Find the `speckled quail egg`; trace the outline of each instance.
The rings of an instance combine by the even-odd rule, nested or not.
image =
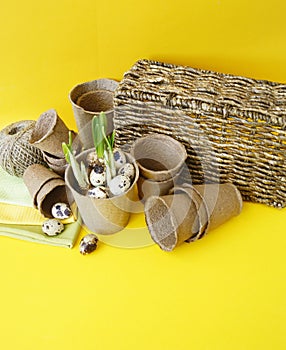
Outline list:
[[[126,163],[118,170],[118,174],[124,175],[130,178],[131,179],[133,179],[135,175],[135,169],[132,163]]]
[[[96,250],[97,246],[98,240],[97,236],[94,234],[88,234],[82,238],[79,249],[81,254],[85,255],[90,253]]]
[[[118,195],[122,194],[128,190],[131,185],[131,181],[130,178],[125,175],[117,175],[111,180],[109,186],[110,192],[114,195]]]
[[[92,188],[88,190],[88,196],[94,198],[100,199],[107,198],[108,196],[106,189],[104,186],[99,186]]]
[[[95,151],[91,151],[90,154],[89,152],[86,158],[88,165],[92,167],[98,162],[98,158],[96,153]]]
[[[106,172],[105,167],[106,166],[97,164],[94,167],[91,171],[89,176],[90,182],[93,186],[100,186],[105,184],[106,180]]]
[[[96,165],[104,164],[104,159],[102,158],[98,158],[96,151],[92,151],[89,153],[88,154],[86,158],[87,163],[90,167],[94,167]]]
[[[123,166],[126,162],[126,157],[123,151],[122,151],[118,149],[117,149],[113,152],[115,164],[116,169],[118,169]]]
[[[72,212],[68,204],[59,202],[53,205],[51,211],[52,216],[57,219],[66,219],[70,217],[72,213]]]
[[[64,229],[64,225],[57,219],[49,219],[45,221],[44,221],[42,225],[42,231],[49,236],[55,236],[61,233]]]

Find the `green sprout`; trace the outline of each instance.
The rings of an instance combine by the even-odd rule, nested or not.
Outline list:
[[[65,156],[66,161],[71,165],[74,175],[77,181],[79,186],[82,190],[86,190],[89,188],[89,184],[88,175],[84,163],[82,162],[79,164],[76,159],[74,153],[72,146],[72,135],[70,131],[69,134],[69,141],[67,145],[64,141],[62,144],[62,148]]]
[[[96,151],[97,157],[104,160],[106,166],[107,174],[107,183],[116,175],[116,171],[114,157],[113,152],[115,136],[115,130],[110,135],[106,135],[107,127],[107,118],[104,112],[101,112],[98,116],[94,116],[92,120],[92,130],[93,140]]]

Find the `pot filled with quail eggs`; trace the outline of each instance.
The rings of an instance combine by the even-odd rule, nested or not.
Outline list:
[[[95,116],[92,121],[92,133],[95,148],[86,150],[75,157],[72,147],[71,139],[69,144],[63,143],[63,148],[67,162],[69,163],[65,173],[65,182],[72,195],[84,223],[90,231],[100,234],[112,234],[120,231],[128,224],[129,218],[137,198],[137,189],[136,185],[139,175],[139,169],[133,157],[129,154],[119,149],[114,148],[114,132],[110,135],[106,135],[106,127],[107,123],[105,114],[102,112],[99,116]]]

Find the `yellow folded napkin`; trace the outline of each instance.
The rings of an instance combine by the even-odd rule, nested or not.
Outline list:
[[[56,236],[50,237],[46,235],[42,232],[41,226],[33,225],[20,225],[6,224],[4,225],[0,224],[0,235],[32,242],[51,245],[54,246],[59,246],[63,247],[72,248],[76,241],[81,228],[81,223],[79,219],[78,221],[65,225],[64,231],[60,234]]]
[[[42,225],[45,219],[37,209],[29,207],[9,204],[3,203],[0,202],[0,224],[7,224],[30,225]],[[67,224],[76,221],[72,215],[71,217],[62,221],[63,224]]]
[[[74,217],[62,221],[65,225],[64,231],[60,234],[54,237],[49,237],[42,232],[42,224],[45,219],[38,210],[33,207],[32,200],[23,179],[7,174],[0,166],[0,235],[41,243],[72,248],[78,236],[81,226],[80,218],[77,222]]]

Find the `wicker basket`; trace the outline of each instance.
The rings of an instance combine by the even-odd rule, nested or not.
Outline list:
[[[125,75],[115,92],[114,103],[115,107],[114,124],[117,131],[116,141],[118,145],[130,144],[138,137],[155,132],[167,134],[182,142],[186,146],[188,153],[187,162],[193,183],[232,182],[240,189],[244,200],[262,203],[280,208],[286,207],[286,85],[267,81],[254,79],[146,60],[139,60]]]

